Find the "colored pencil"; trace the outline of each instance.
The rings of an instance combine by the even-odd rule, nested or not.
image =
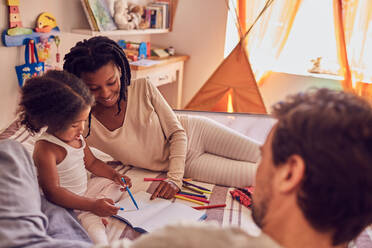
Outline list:
[[[183,181],[192,181],[192,178],[184,178]]]
[[[144,181],[162,181],[166,179],[167,178],[144,178]]]
[[[209,189],[196,185],[192,183],[188,182],[184,180],[183,179],[183,183],[185,183],[187,185],[195,187],[202,190],[209,191],[211,191]]]
[[[211,194],[213,192],[210,191],[200,190],[202,193]]]
[[[187,198],[188,198],[203,202],[208,203],[209,203],[209,200],[208,200],[204,198],[193,196],[188,195],[176,194]]]
[[[178,194],[188,195],[193,196],[204,198],[208,198],[204,195],[200,194],[196,194],[188,192],[183,191],[179,191]]]
[[[179,195],[175,195],[174,197],[180,199],[192,202],[200,205],[204,205],[204,203],[200,201],[195,200],[185,197]]]
[[[195,192],[203,194],[204,192],[202,190],[191,187],[192,186],[183,185],[183,187],[184,187]]]
[[[200,206],[194,207],[192,208],[199,210],[206,209],[215,208],[224,207],[227,205],[225,204],[218,204],[216,205],[212,205]]]
[[[132,201],[137,209],[138,211],[139,209],[139,208],[130,190],[128,186],[126,186],[126,189]],[[122,176],[121,180],[126,184],[126,182],[124,178]]]

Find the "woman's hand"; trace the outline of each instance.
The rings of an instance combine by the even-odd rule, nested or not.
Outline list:
[[[174,183],[167,181],[162,181],[158,186],[150,198],[152,200],[156,198],[157,197],[159,197],[167,199],[173,198],[175,195],[179,190],[179,189]]]
[[[110,216],[117,214],[117,213],[120,208],[115,206],[113,200],[108,198],[103,198],[101,199],[96,199],[93,203],[91,211],[92,212],[97,215],[101,217],[105,217]]]
[[[123,174],[117,173],[119,172],[116,172],[113,177],[112,180],[116,183],[120,185],[125,188],[128,186],[130,189],[132,186],[131,179]],[[125,184],[122,180],[123,177],[126,183]]]

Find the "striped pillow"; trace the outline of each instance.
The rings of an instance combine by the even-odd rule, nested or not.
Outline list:
[[[21,125],[18,119],[14,120],[9,126],[2,131],[0,133],[0,140],[9,139],[11,139],[20,142],[26,149],[32,155],[35,142],[42,132],[41,132],[37,134],[33,135],[27,131],[25,127]]]

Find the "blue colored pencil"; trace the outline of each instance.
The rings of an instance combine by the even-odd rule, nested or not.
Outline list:
[[[126,189],[132,201],[137,209],[138,211],[139,209],[139,208],[130,190],[128,186],[126,186]],[[124,178],[122,176],[121,180],[126,184],[126,182]]]
[[[206,196],[204,195],[191,193],[182,191],[181,191],[177,193],[187,195],[199,197],[206,198]]]

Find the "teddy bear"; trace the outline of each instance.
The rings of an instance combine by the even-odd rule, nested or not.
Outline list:
[[[115,23],[116,23],[119,29],[129,30],[134,29],[138,29],[143,28],[143,20],[142,16],[144,12],[144,7],[141,6],[136,4],[130,3],[129,3],[125,0],[116,0],[114,3],[114,15],[113,15]]]

